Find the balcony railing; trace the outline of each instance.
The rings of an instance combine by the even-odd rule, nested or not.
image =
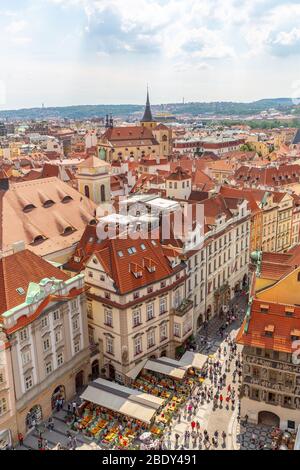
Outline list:
[[[172,309],[172,313],[177,316],[183,316],[189,311],[193,308],[193,301],[191,300],[185,299],[181,304],[179,307],[175,308]]]

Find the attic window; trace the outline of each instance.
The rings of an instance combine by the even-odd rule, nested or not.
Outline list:
[[[260,305],[260,309],[261,313],[268,313],[269,311],[269,305]]]
[[[271,337],[272,339],[274,332],[275,328],[274,325],[269,325],[265,327],[265,336],[267,337]]]
[[[286,307],[288,308],[285,308],[285,313],[287,317],[292,317],[294,314],[294,309],[290,307]]]
[[[134,247],[129,247],[131,248],[127,248],[129,249],[127,250],[129,254],[133,254],[136,253],[136,248]]]
[[[117,253],[120,258],[122,258],[124,255],[122,251],[118,251]]]
[[[32,204],[30,204],[26,205],[23,209],[23,212],[27,213],[31,211],[36,208],[36,206]]]
[[[37,245],[41,243],[45,240],[45,237],[41,235],[37,235],[39,236],[36,236],[31,244],[32,245]]]
[[[25,294],[25,290],[21,287],[20,287],[16,289],[17,293],[20,295],[24,295]]]
[[[157,244],[155,240],[151,240],[151,242],[153,246],[157,246]]]
[[[294,341],[296,341],[300,339],[300,330],[295,329],[291,331],[291,339]]]
[[[146,250],[146,246],[143,244],[141,244],[141,248],[144,252]]]
[[[69,226],[65,228],[63,234],[64,235],[68,235],[72,234],[75,230],[73,227]]]
[[[52,200],[47,200],[43,203],[43,207],[46,208],[48,208],[54,205],[56,203]]]
[[[73,200],[73,198],[71,196],[67,195],[62,199],[61,203],[62,202],[63,203],[67,203]]]

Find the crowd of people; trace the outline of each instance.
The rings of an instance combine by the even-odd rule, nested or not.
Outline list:
[[[172,449],[172,430],[177,423],[188,422],[186,429],[183,435],[175,431],[174,440],[174,449],[216,449],[221,447],[225,449],[227,445],[227,430],[217,429],[209,432],[197,418],[197,414],[200,407],[206,404],[212,404],[212,413],[222,409],[226,412],[233,412],[238,406],[238,419],[240,419],[240,407],[238,398],[240,392],[242,373],[242,360],[240,352],[237,351],[237,346],[231,336],[228,335],[213,357],[209,358],[205,374],[205,381],[200,385],[195,388],[184,408],[180,410],[175,417],[163,439],[161,448]]]

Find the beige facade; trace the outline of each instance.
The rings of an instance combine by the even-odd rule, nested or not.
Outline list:
[[[193,324],[193,302],[183,303],[185,296],[185,270],[183,269],[170,277],[138,290],[121,296],[113,289],[113,281],[106,276],[105,269],[99,263],[95,263],[92,257],[85,269],[86,283],[90,288],[88,296],[88,309],[90,340],[99,346],[99,358],[107,376],[122,382],[126,381],[125,374],[132,369],[145,358],[165,356],[174,357],[176,347],[180,346],[192,334]]]
[[[110,175],[110,166],[107,162],[101,161],[99,158],[91,157],[79,166],[77,174],[78,186],[79,192],[90,199],[96,204],[100,204],[110,202],[111,198]]]
[[[27,296],[26,302],[3,314],[3,329],[9,337],[10,349],[5,375],[9,377],[9,361],[11,361],[11,370],[13,374],[13,379],[10,384],[9,393],[13,394],[15,402],[10,409],[16,420],[16,425],[11,429],[15,439],[16,431],[25,434],[33,428],[35,424],[48,418],[51,413],[57,397],[61,396],[70,400],[80,388],[88,381],[90,373],[90,356],[86,308],[86,299],[84,291],[84,279],[82,274],[67,281],[60,281],[47,279],[38,284],[31,284]]]
[[[219,226],[214,228],[205,235],[203,245],[197,253],[192,253],[188,261],[187,297],[193,300],[194,306],[194,331],[196,331],[203,322],[215,316],[220,314],[222,307],[228,303],[234,296],[236,291],[248,284],[250,239],[250,213],[247,208],[247,202],[243,201],[237,210],[236,217],[228,220],[220,219]]]
[[[291,245],[292,241],[291,237],[292,235],[293,203],[293,197],[286,193],[280,202],[279,201],[277,218],[278,218],[277,228],[276,245],[276,250],[277,252],[281,251],[285,251],[289,249]]]

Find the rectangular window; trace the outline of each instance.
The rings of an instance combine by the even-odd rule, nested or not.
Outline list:
[[[163,341],[167,339],[168,337],[167,326],[166,322],[165,324],[161,326],[160,331],[160,341]]]
[[[44,317],[42,320],[41,325],[42,329],[47,327],[48,325],[48,317]]]
[[[62,338],[62,334],[61,330],[57,330],[55,333],[55,343],[59,343],[60,342]]]
[[[22,330],[21,330],[19,334],[20,341],[22,342],[27,340],[28,338],[28,332],[27,328]]]
[[[160,315],[165,313],[166,311],[167,313],[167,299],[168,298],[164,297],[160,299],[160,303],[159,307]]]
[[[57,311],[53,312],[53,317],[54,321],[58,321],[60,318],[60,313],[57,309]]]
[[[5,376],[3,371],[0,371],[0,384],[3,384],[5,380]]]
[[[77,300],[72,300],[71,303],[71,310],[73,311],[77,309]]]
[[[140,309],[138,309],[133,311],[133,327],[136,327],[140,325],[141,323],[141,313]]]
[[[4,397],[0,399],[0,416],[4,415],[8,410],[7,402],[6,397],[5,399]]]
[[[44,352],[48,351],[50,348],[50,339],[48,338],[44,340],[43,343],[43,348]]]
[[[152,303],[148,304],[147,305],[147,319],[148,321],[154,318],[154,304]]]
[[[49,375],[52,371],[52,362],[48,362],[46,365],[46,375]]]
[[[60,353],[59,355],[58,353],[57,360],[57,364],[59,368],[62,364],[63,366],[64,360],[64,358],[62,353]]]
[[[32,388],[33,386],[33,380],[31,374],[29,377],[28,375],[25,379],[25,389],[28,390]]]
[[[75,343],[74,341],[74,351],[76,355],[80,350],[80,342],[78,339]]]
[[[137,338],[135,338],[134,343],[134,351],[135,355],[137,355],[142,353],[142,339],[140,336]]]
[[[113,338],[107,337],[106,340],[106,351],[108,354],[112,354],[113,356],[114,352],[114,349]]]
[[[181,335],[181,329],[180,324],[176,323],[174,323],[174,336],[176,337],[180,337]]]
[[[106,325],[111,327],[113,326],[112,311],[108,309],[105,309],[105,323]]]
[[[153,330],[149,332],[148,331],[147,339],[147,343],[148,349],[149,349],[155,346],[155,331]]]

